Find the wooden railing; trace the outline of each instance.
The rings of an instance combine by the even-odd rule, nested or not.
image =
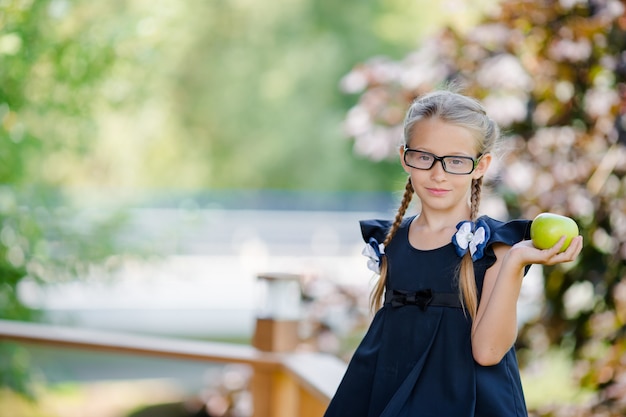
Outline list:
[[[273,353],[260,351],[252,346],[126,334],[12,321],[0,320],[0,341],[9,341],[72,348],[163,357],[173,359],[185,359],[224,363],[236,363],[250,365],[254,371],[251,386],[253,397],[254,417],[321,417],[345,370],[345,364],[337,358],[329,355],[317,353]]]

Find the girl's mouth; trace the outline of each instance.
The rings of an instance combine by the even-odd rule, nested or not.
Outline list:
[[[445,195],[450,191],[445,189],[431,188],[426,188],[428,192],[432,195],[437,196],[443,196]]]

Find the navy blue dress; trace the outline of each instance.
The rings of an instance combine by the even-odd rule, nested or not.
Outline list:
[[[473,359],[471,345],[471,318],[451,300],[458,300],[458,288],[456,273],[460,260],[452,243],[433,250],[417,250],[408,241],[408,228],[415,216],[405,218],[393,239],[385,249],[388,265],[387,285],[384,305],[375,315],[365,336],[353,355],[342,381],[324,416],[327,417],[528,417],[514,347],[507,353],[499,364],[487,367],[478,365]],[[478,292],[481,293],[485,271],[497,261],[491,245],[497,242],[511,245],[528,238],[530,221],[516,220],[505,223],[483,216],[483,220],[488,224],[491,234],[483,257],[474,263]],[[362,236],[367,243],[372,236],[382,243],[392,222],[382,220],[361,221]]]

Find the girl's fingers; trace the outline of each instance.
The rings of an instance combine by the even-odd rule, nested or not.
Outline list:
[[[572,241],[570,245],[570,246],[566,252],[570,252],[569,254],[573,261],[578,255],[579,255],[582,250],[583,246],[583,240],[582,236],[578,236],[571,240]]]
[[[560,253],[564,243],[565,243],[566,237],[562,236],[556,243],[553,247],[548,249],[549,256],[550,258]]]
[[[572,239],[569,246],[565,251],[561,252],[562,247],[566,239],[563,235],[553,247],[544,250],[536,248],[530,240],[520,242],[514,246],[521,251],[522,263],[527,264],[535,264],[554,265],[560,263],[570,262],[575,260],[581,252],[583,244],[582,236],[578,236]]]
[[[570,244],[566,250],[562,252],[559,252],[565,240],[565,237],[562,237],[559,241],[554,247],[549,250],[552,252],[548,258],[550,263],[556,263],[569,262],[574,261],[581,251],[582,249],[582,236],[575,236],[570,243]],[[552,251],[556,248],[556,252]]]

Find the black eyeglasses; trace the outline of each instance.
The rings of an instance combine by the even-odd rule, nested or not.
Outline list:
[[[428,152],[411,149],[405,146],[404,151],[404,161],[407,166],[417,169],[424,170],[430,170],[438,160],[441,164],[445,172],[457,175],[466,175],[472,173],[477,167],[482,155],[479,155],[477,159],[466,156],[444,156],[440,157]]]

